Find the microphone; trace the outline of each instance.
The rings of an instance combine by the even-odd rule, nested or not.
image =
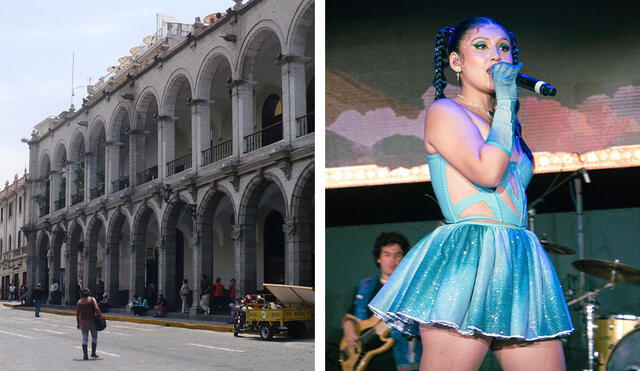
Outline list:
[[[516,79],[516,84],[520,87],[531,91],[544,96],[555,96],[557,92],[557,89],[546,82],[541,80],[536,79],[525,74],[519,73]]]

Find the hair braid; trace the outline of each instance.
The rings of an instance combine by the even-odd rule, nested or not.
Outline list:
[[[435,89],[435,97],[433,101],[445,98],[444,90],[447,85],[447,80],[443,70],[448,65],[449,47],[449,40],[451,35],[455,30],[453,27],[447,26],[437,30],[434,54],[434,71],[433,85]]]

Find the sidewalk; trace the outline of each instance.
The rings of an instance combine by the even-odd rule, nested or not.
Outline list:
[[[109,321],[118,321],[176,327],[224,332],[233,332],[233,325],[226,322],[229,316],[219,315],[208,316],[202,315],[193,315],[174,313],[167,313],[167,317],[159,318],[149,314],[141,316],[134,316],[125,312],[123,308],[113,308],[103,316]],[[75,316],[75,307],[71,306],[51,305],[43,305],[41,308],[41,313],[49,313],[53,314]],[[17,310],[34,311],[34,307],[30,306],[22,307],[19,302],[0,301],[4,306]]]

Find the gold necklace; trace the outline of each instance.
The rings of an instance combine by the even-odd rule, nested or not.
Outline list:
[[[493,117],[494,113],[494,111],[489,110],[468,100],[468,99],[463,96],[459,94],[456,96],[460,98],[469,105],[482,111],[489,115],[489,116]]]

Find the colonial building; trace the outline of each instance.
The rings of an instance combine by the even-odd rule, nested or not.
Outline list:
[[[210,15],[192,24],[181,24],[165,17],[158,33],[144,38],[143,44],[130,49],[133,55],[119,58],[120,65],[108,68],[109,74],[88,89],[89,95],[80,109],[66,111],[37,125],[30,141],[30,196],[32,212],[28,227],[29,255],[29,282],[50,283],[53,278],[59,279],[67,302],[74,302],[78,285],[93,290],[100,279],[116,305],[122,305],[129,295],[143,293],[146,284],[153,281],[173,306],[177,303],[180,282],[186,277],[194,290],[192,311],[196,311],[200,276],[221,277],[224,283],[235,277],[239,294],[261,290],[263,283],[313,285],[314,238],[314,1],[310,0],[252,0],[243,4],[241,0],[225,12]]]
[[[26,206],[26,172],[24,176],[20,178],[16,175],[12,184],[7,181],[4,187],[0,192],[0,281],[2,285],[0,289],[0,298],[5,299],[8,297],[8,287],[11,282],[17,285],[27,284],[27,241],[21,229],[28,218],[28,209]]]

